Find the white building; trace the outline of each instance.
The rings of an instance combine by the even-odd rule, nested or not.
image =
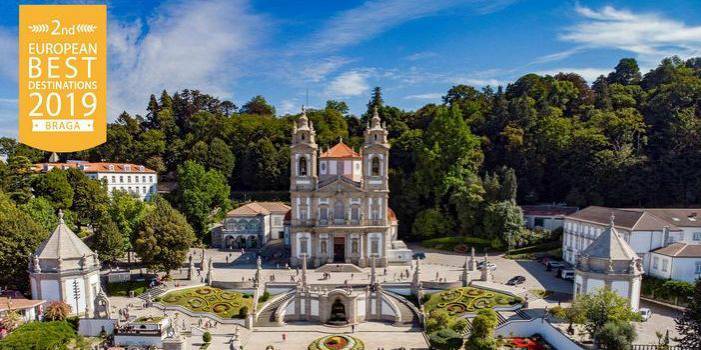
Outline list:
[[[682,242],[677,242],[651,252],[651,266],[647,273],[658,278],[667,279],[680,280],[694,283],[697,278],[701,277],[701,244],[690,244]]]
[[[212,245],[216,247],[228,249],[250,248],[261,247],[271,240],[283,239],[285,230],[284,225],[284,217],[290,210],[291,207],[281,202],[252,202],[241,206],[228,212],[220,227],[216,230],[212,230]]]
[[[98,163],[70,160],[65,163],[51,163],[51,162],[35,164],[33,169],[38,172],[47,172],[55,168],[66,170],[72,168],[83,171],[88,177],[103,181],[107,186],[108,194],[121,189],[137,196],[142,200],[151,198],[157,191],[158,179],[155,171],[140,165],[125,163],[112,163],[96,162]]]
[[[78,237],[68,228],[63,219],[63,214],[59,211],[59,224],[49,238],[40,245],[32,258],[29,268],[31,291],[34,299],[42,299],[48,301],[65,301],[71,308],[71,314],[75,315],[92,317],[99,300],[98,295],[101,291],[99,275],[100,271],[100,263],[96,254]]]
[[[697,218],[701,209],[663,209],[611,208],[595,206],[591,206],[565,217],[563,240],[563,259],[572,264],[576,262],[577,256],[589,246],[606,228],[609,222],[609,218],[612,214],[616,217],[615,227],[623,239],[636,253],[642,260],[645,271],[652,275],[656,273],[653,265],[652,252],[676,242],[692,245],[701,244],[701,218]],[[658,271],[662,274],[662,263],[659,259]],[[686,280],[692,277],[678,278],[673,275],[667,274],[673,278]],[[663,254],[658,254],[660,259]],[[678,262],[683,260],[673,259]],[[662,252],[668,253],[667,249]]]
[[[576,212],[579,208],[560,205],[543,204],[539,205],[521,205],[525,226],[530,229],[534,229],[541,228],[546,230],[553,231],[559,228],[563,227],[565,216]]]
[[[578,255],[575,269],[574,290],[573,296],[576,300],[579,295],[594,293],[603,288],[610,289],[629,301],[631,308],[635,311],[639,309],[640,291],[643,271],[641,260],[633,250],[620,235],[615,227],[613,215],[611,216],[610,223],[592,243]]]

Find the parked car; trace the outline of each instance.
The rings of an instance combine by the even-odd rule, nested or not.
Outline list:
[[[491,262],[487,262],[488,269],[493,271],[496,270],[496,266],[495,264]],[[479,261],[477,264],[478,269],[480,269],[480,271],[483,267],[485,262],[483,261]]]
[[[573,269],[565,268],[560,268],[558,271],[558,277],[566,280],[573,280],[575,275],[575,271]]]
[[[513,286],[522,284],[527,279],[523,276],[519,276],[521,275],[517,276],[516,276],[510,279],[506,282],[506,285],[510,285]]]
[[[426,256],[424,252],[417,252],[412,255],[413,259],[418,259],[422,260],[426,258]]]
[[[566,267],[566,263],[563,261],[559,261],[549,260],[546,264],[546,269],[547,271],[551,271],[552,269],[556,269]]]
[[[641,316],[643,322],[649,320],[652,315],[652,313],[650,309],[648,308],[640,308],[638,312]]]

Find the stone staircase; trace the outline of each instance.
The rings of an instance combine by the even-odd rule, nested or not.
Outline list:
[[[498,319],[498,323],[497,327],[502,325],[503,324],[507,322],[507,318],[504,317],[500,312],[496,312],[497,317]]]
[[[517,316],[524,320],[528,320],[532,319],[532,317],[526,313],[523,309],[520,309],[515,312],[515,313]]]
[[[384,293],[385,295],[394,300],[399,310],[401,316],[401,320],[400,325],[407,326],[411,326],[412,329],[422,329],[421,321],[419,317],[413,309],[405,303],[410,303],[409,301],[396,295],[392,293]]]
[[[279,307],[288,300],[294,296],[294,293],[290,293],[276,300],[271,303],[266,305],[264,310],[262,310],[256,321],[254,323],[254,327],[275,327],[280,325],[277,322],[277,316]]]
[[[160,285],[159,285],[149,289],[145,292],[139,295],[138,298],[143,300],[146,301],[148,297],[148,294],[150,294],[153,301],[156,297],[157,297],[161,296],[167,292],[167,288],[166,285],[162,284]]]

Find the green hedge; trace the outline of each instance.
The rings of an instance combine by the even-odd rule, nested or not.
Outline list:
[[[692,295],[694,290],[694,284],[686,281],[666,280],[648,276],[644,276],[642,281],[641,292],[643,296],[653,299],[684,306],[687,304],[688,297]]]
[[[469,247],[474,246],[477,251],[482,252],[484,248],[492,248],[491,240],[476,237],[460,236],[447,236],[449,237],[444,237],[425,240],[421,242],[421,245],[428,248],[447,250],[453,251],[457,245],[465,244]]]
[[[0,350],[16,350],[21,349],[44,350],[64,350],[68,349],[68,345],[79,338],[72,326],[67,321],[60,321],[44,322],[34,321],[23,325],[12,332],[5,338],[0,341]]]
[[[129,291],[134,291],[135,295],[139,295],[147,291],[148,287],[148,282],[144,281],[127,281],[129,282],[124,282],[108,283],[107,286],[107,291],[106,291],[109,296],[128,296]]]

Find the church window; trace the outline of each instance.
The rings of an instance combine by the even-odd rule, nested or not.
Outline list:
[[[325,174],[326,172],[326,162],[322,162],[321,165],[321,170],[322,174]]]
[[[658,269],[658,265],[659,259],[658,257],[653,257],[653,269],[657,270]]]
[[[321,243],[321,253],[325,255],[326,253],[327,255],[327,244],[326,240],[322,240]]]
[[[322,220],[327,220],[328,218],[328,208],[324,206],[325,207],[320,207],[319,212],[319,219]]]
[[[695,274],[699,275],[700,273],[701,275],[701,262],[696,262],[695,265]]]
[[[357,254],[359,250],[358,248],[359,248],[358,240],[359,239],[356,238],[352,239],[351,248],[352,253]]]
[[[373,255],[377,255],[379,250],[379,240],[375,238],[371,240],[371,254]]]
[[[308,239],[306,237],[304,238],[300,238],[300,253],[303,254],[307,254],[308,252],[308,248],[307,243]]]
[[[298,175],[301,176],[306,176],[307,174],[307,161],[305,157],[303,157],[299,159],[298,166]]]
[[[355,206],[351,208],[351,219],[354,220],[359,220],[359,207]]]
[[[371,162],[371,175],[374,176],[379,176],[380,174],[380,161],[379,157],[374,157]]]
[[[663,272],[667,272],[668,268],[668,259],[662,259],[662,270]]]
[[[374,135],[374,140],[377,141],[378,137],[377,139],[377,134]]]
[[[338,220],[342,220],[345,218],[344,215],[344,204],[342,200],[336,200],[334,204],[334,219]]]

